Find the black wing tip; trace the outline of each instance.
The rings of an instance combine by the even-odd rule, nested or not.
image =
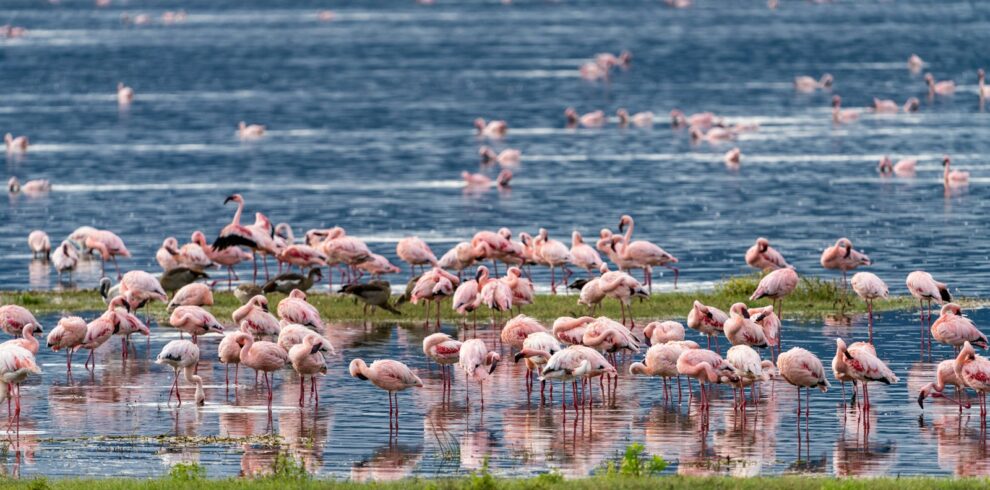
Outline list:
[[[236,246],[245,246],[253,249],[257,247],[257,244],[253,241],[237,235],[230,235],[226,236],[218,236],[212,245],[213,249],[217,251]]]

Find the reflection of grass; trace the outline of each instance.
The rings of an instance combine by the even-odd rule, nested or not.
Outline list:
[[[767,300],[749,302],[748,298],[760,280],[757,274],[729,278],[716,284],[712,290],[702,291],[656,293],[646,300],[633,302],[633,311],[637,319],[657,319],[684,318],[695,299],[726,310],[733,303],[742,301],[756,305],[770,304]],[[797,315],[807,317],[827,314],[865,312],[865,305],[852,293],[846,293],[838,282],[812,278],[803,278],[798,288],[784,303],[784,316]],[[100,311],[106,308],[96,291],[50,292],[3,292],[4,303],[20,304],[37,314]],[[348,296],[313,293],[307,299],[319,309],[323,317],[331,321],[360,321],[363,317],[363,304]],[[587,309],[577,304],[577,294],[555,296],[545,295],[538,296],[535,303],[524,308],[524,313],[542,320],[551,321],[561,316],[587,314]],[[394,316],[384,312],[377,313],[368,320],[386,322],[422,322],[424,306],[406,304],[401,306],[403,316]],[[232,294],[218,291],[214,294],[215,304],[211,309],[219,320],[229,322],[230,315],[240,304]],[[915,303],[911,297],[899,296],[875,303],[876,310],[893,310],[913,307]],[[605,316],[620,317],[620,308],[615,300],[606,300],[601,311]],[[163,304],[157,303],[149,307],[149,312],[161,322],[167,318]],[[452,310],[448,299],[441,309],[442,317],[449,321],[461,319]],[[269,298],[272,309],[285,295],[271,294]],[[483,324],[488,321],[487,310],[481,309],[477,320]],[[977,304],[975,300],[962,300],[963,304],[969,306]]]

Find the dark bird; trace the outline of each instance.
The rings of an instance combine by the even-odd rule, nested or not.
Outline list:
[[[263,295],[264,292],[261,287],[253,283],[242,283],[235,288],[234,293],[235,297],[240,301],[242,305],[247,303],[252,298],[259,295]]]
[[[396,301],[396,306],[402,305],[410,300],[412,292],[416,284],[422,276],[418,275],[411,278],[407,283],[405,291]]]
[[[358,284],[348,285],[341,288],[340,292],[353,295],[360,300],[365,303],[364,312],[367,315],[368,306],[381,308],[396,315],[401,315],[401,312],[393,307],[389,302],[391,297],[391,286],[389,282],[375,280],[365,284]]]
[[[566,288],[580,291],[589,281],[589,279],[580,278],[582,279],[577,279],[569,284]]]
[[[298,289],[304,292],[311,288],[317,282],[322,279],[321,269],[313,267],[305,276],[297,273],[283,273],[268,281],[262,286],[262,290],[267,293],[276,291],[281,293],[288,294],[294,289]]]
[[[159,279],[160,284],[165,291],[170,293],[176,291],[184,286],[194,282],[199,279],[205,279],[210,277],[206,273],[199,271],[183,267],[178,267],[166,271]]]

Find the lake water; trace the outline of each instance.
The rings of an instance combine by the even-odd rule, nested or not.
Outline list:
[[[990,119],[977,105],[975,70],[988,62],[983,48],[990,40],[990,9],[965,1],[841,2],[825,5],[786,1],[774,12],[762,2],[701,1],[687,10],[668,9],[660,2],[443,2],[428,7],[410,2],[328,3],[336,19],[321,23],[311,2],[245,0],[120,2],[98,10],[91,0],[5,0],[0,21],[28,28],[23,38],[0,40],[0,131],[31,137],[29,152],[5,157],[6,175],[51,179],[55,189],[44,197],[12,196],[0,208],[0,282],[4,289],[54,288],[54,271],[30,258],[24,239],[32,229],[45,229],[56,242],[80,225],[108,228],[122,236],[135,257],[120,262],[125,269],[157,270],[153,256],[165,235],[186,238],[200,228],[212,239],[234,212],[221,203],[232,191],[244,194],[248,209],[292,224],[297,235],[312,227],[342,226],[392,260],[397,239],[418,234],[440,253],[477,230],[502,227],[533,233],[541,226],[563,241],[574,228],[592,236],[627,212],[637,218],[636,237],[655,241],[679,258],[684,285],[699,287],[746,269],[742,256],[757,235],[767,236],[803,274],[835,277],[818,266],[819,251],[844,235],[873,257],[877,273],[902,295],[905,274],[920,267],[949,282],[957,295],[987,295],[990,282],[987,196]],[[437,375],[422,359],[420,328],[339,326],[332,336],[342,355],[323,382],[320,409],[294,407],[299,382],[291,373],[280,373],[271,420],[252,379],[224,400],[221,369],[214,363],[201,363],[209,388],[205,408],[164,406],[170,373],[149,363],[170,335],[155,325],[150,350],[138,341],[136,357],[123,366],[116,341],[107,344],[92,378],[81,369],[67,382],[62,356],[43,350],[44,375],[26,386],[19,449],[5,452],[3,470],[24,475],[155,475],[177,461],[199,461],[214,476],[254,473],[270,466],[276,451],[259,444],[180,444],[174,439],[136,439],[129,436],[278,434],[318,474],[360,478],[445,475],[478,469],[487,455],[499,475],[528,475],[556,468],[569,476],[585,475],[635,441],[675,463],[673,471],[689,473],[986,474],[990,469],[976,414],[959,418],[951,406],[936,402],[922,414],[914,400],[916,389],[930,378],[933,364],[919,361],[915,316],[906,312],[883,314],[877,322],[879,352],[903,379],[899,385],[874,389],[874,422],[868,435],[858,428],[856,411],[842,409],[837,391],[813,394],[811,443],[798,455],[792,388],[777,384],[744,427],[721,390],[703,435],[695,405],[663,406],[655,380],[621,380],[616,404],[580,417],[524,400],[518,366],[503,364],[488,388],[487,408],[464,410],[460,376],[450,406],[441,405]],[[507,119],[510,135],[493,146],[523,151],[510,191],[464,192],[460,171],[498,172],[479,167],[473,118]],[[391,357],[410,363],[425,379],[427,388],[402,394],[401,431],[396,441],[388,437],[385,394],[346,375],[346,360]],[[712,111],[731,121],[761,125],[735,142],[745,155],[740,170],[727,170],[721,156],[731,145],[692,145],[685,131],[669,129],[665,115],[675,106],[689,112]],[[863,338],[865,318],[786,324],[785,341],[831,359],[834,335]],[[566,129],[562,112],[566,109],[652,111],[659,117],[652,129]],[[873,97],[923,100],[918,114],[862,117],[856,124],[833,126],[828,102],[834,92],[850,107],[868,105]],[[598,52],[631,50],[634,64],[606,84],[581,81],[576,68]],[[905,62],[912,52],[924,58],[937,79],[955,79],[957,95],[927,100],[921,74],[909,74]],[[884,154],[920,159],[916,178],[880,178],[875,165]],[[945,153],[974,176],[968,186],[947,194],[942,184],[940,158]],[[826,72],[837,80],[830,93],[796,94],[792,77]],[[269,126],[263,140],[242,144],[233,133],[241,119]],[[136,99],[126,111],[117,107],[114,90],[119,80],[136,89]],[[163,25],[161,13],[182,8],[190,13],[185,23]],[[76,285],[93,288],[100,272],[87,263]],[[124,25],[123,15],[151,14],[150,26]],[[216,339],[208,339],[203,357],[213,360]],[[972,313],[978,325],[990,320],[983,310]],[[939,347],[935,361],[951,354]]]
[[[948,347],[936,345],[932,362],[920,359],[916,318],[912,311],[881,314],[877,321],[878,353],[902,379],[899,384],[871,386],[872,422],[869,432],[863,430],[858,410],[843,406],[840,388],[811,394],[810,442],[803,434],[800,454],[795,423],[795,389],[781,381],[765,385],[758,408],[751,404],[744,418],[732,409],[731,391],[722,386],[715,394],[708,419],[698,413],[698,396],[689,402],[686,387],[682,399],[663,403],[659,379],[631,378],[627,373],[629,359],[624,360],[615,400],[603,406],[596,386],[594,407],[577,415],[570,405],[562,412],[557,385],[552,405],[541,406],[538,392],[527,402],[521,365],[503,362],[485,387],[485,408],[481,410],[476,383],[471,386],[470,407],[464,404],[464,375],[457,370],[449,403],[442,402],[439,371],[428,365],[421,351],[422,327],[333,325],[330,336],[339,352],[325,378],[320,379],[320,404],[297,407],[299,380],[291,371],[278,372],[270,420],[264,384],[257,386],[247,368],[240,375],[240,387],[225,389],[223,368],[215,359],[218,337],[203,337],[200,371],[206,386],[207,404],[199,409],[191,404],[192,391],[183,381],[183,407],[165,406],[172,372],[151,362],[164,343],[176,337],[174,331],[155,326],[149,350],[142,339],[136,341],[136,354],[123,364],[116,338],[97,351],[97,370],[91,375],[81,367],[85,356],[77,354],[72,379],[67,380],[64,355],[43,348],[39,358],[45,373],[24,386],[20,438],[0,458],[7,474],[61,476],[160,475],[176,462],[199,462],[212,477],[244,475],[270,471],[278,450],[248,436],[281,435],[285,449],[318,476],[388,479],[412,475],[443,476],[480,469],[486,457],[495,474],[525,477],[553,469],[573,478],[597,471],[636,441],[671,463],[670,472],[689,474],[765,475],[798,472],[859,476],[892,474],[989,475],[985,433],[980,433],[978,406],[959,416],[955,405],[946,400],[929,399],[923,412],[915,402],[919,388],[934,379],[934,365],[953,354]],[[400,393],[400,428],[396,438],[389,435],[386,393],[346,373],[351,358],[392,358],[405,362],[423,378],[426,387]],[[785,347],[802,346],[818,354],[828,366],[834,353],[834,336],[862,340],[866,331],[866,317],[858,316],[811,322],[786,322]],[[481,338],[494,348],[495,331],[486,327],[460,335]],[[979,325],[990,321],[987,310],[976,310],[972,316]],[[235,439],[216,441],[182,439],[188,436],[216,436]],[[58,320],[53,316],[39,319],[48,328]],[[457,336],[456,325],[443,325],[443,330]],[[501,358],[512,359],[506,346]]]

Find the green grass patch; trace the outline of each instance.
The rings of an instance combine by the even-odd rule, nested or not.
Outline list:
[[[712,290],[654,293],[649,299],[633,301],[633,314],[638,321],[661,319],[683,319],[690,309],[694,300],[726,310],[734,303],[743,302],[755,307],[769,304],[768,300],[751,302],[747,299],[759,282],[760,276],[755,274],[728,278],[718,282]],[[787,318],[799,317],[810,318],[826,315],[863,313],[866,305],[853,293],[845,291],[839,282],[812,278],[802,278],[797,290],[784,301],[784,313]],[[106,307],[96,290],[74,291],[18,291],[1,293],[4,303],[18,304],[26,307],[36,314],[62,313],[71,314],[87,311],[102,311]],[[399,317],[383,311],[377,311],[365,318],[362,304],[351,296],[325,293],[312,293],[307,299],[317,307],[325,319],[332,322],[361,321],[412,323],[423,321],[424,309],[422,305],[403,304],[399,307],[403,314]],[[524,308],[523,313],[548,322],[562,316],[580,316],[588,313],[587,308],[577,304],[577,293],[555,295],[539,295],[534,303]],[[241,304],[230,292],[220,291],[214,293],[215,306],[209,308],[221,322],[230,322],[231,314]],[[917,303],[909,296],[897,296],[874,303],[876,311],[886,311],[913,308]],[[607,298],[596,314],[617,318],[621,316],[619,304]],[[164,304],[154,303],[147,309],[160,323],[168,319]],[[441,308],[442,320],[457,321],[462,318],[451,309],[451,302],[447,299]],[[957,301],[968,307],[985,304],[981,300],[964,299]],[[285,295],[276,293],[267,295],[273,308]],[[488,321],[488,311],[483,308],[477,313],[479,322]]]

